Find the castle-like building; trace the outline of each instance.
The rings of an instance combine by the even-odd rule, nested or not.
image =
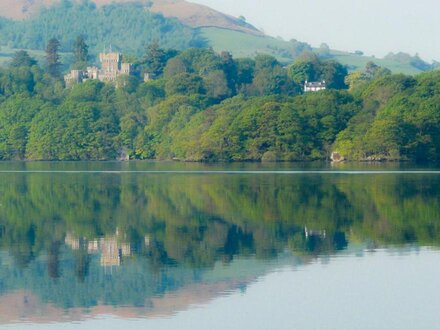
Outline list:
[[[68,233],[65,238],[65,244],[69,246],[73,250],[78,250],[83,249],[90,255],[96,254],[100,255],[100,260],[101,266],[105,267],[120,266],[124,259],[132,256],[131,244],[122,242],[118,229],[115,234],[110,236],[93,239],[89,240],[85,238],[80,238]],[[149,237],[145,236],[145,244],[147,244],[147,237],[149,245]]]
[[[95,66],[89,67],[85,70],[73,70],[68,74],[64,76],[66,87],[69,87],[75,84],[84,82],[89,79],[93,79],[98,80],[105,82],[111,82],[116,80],[118,76],[125,75],[129,75],[133,74],[132,66],[131,64],[122,62],[122,53],[99,53],[99,59],[101,63],[101,69]]]

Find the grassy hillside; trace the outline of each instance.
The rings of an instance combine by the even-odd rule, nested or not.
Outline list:
[[[253,57],[258,54],[269,54],[274,56],[283,63],[287,64],[292,62],[296,56],[305,50],[313,50],[307,44],[293,41],[289,42],[268,36],[262,36],[252,35],[241,32],[210,27],[212,28],[200,28],[200,34],[216,52],[229,51],[236,57]],[[387,59],[382,59],[366,56],[362,56],[346,52],[332,50],[329,57],[349,67],[349,71],[353,71],[364,68],[369,61],[372,61],[379,65],[387,68],[396,73],[401,73],[413,75],[422,71],[410,65]],[[18,49],[3,47],[0,50],[0,65],[4,65]],[[41,62],[44,58],[44,52],[37,50],[27,50],[31,55]],[[64,53],[64,62],[70,62],[71,55]]]
[[[304,50],[313,50],[307,44],[295,41],[287,41],[267,36],[257,36],[235,31],[210,27],[212,28],[204,28],[200,29],[202,35],[216,51],[222,51],[226,50],[232,52],[235,57],[252,57],[259,53],[269,54],[274,56],[284,63],[289,63]],[[388,59],[381,59],[373,57],[358,55],[346,52],[331,50],[329,58],[334,59],[348,67],[350,71],[354,71],[364,68],[369,61],[373,61],[378,65],[385,67],[396,73],[412,74],[416,74],[422,71],[408,64]]]
[[[300,54],[303,50],[312,49],[306,43],[296,42],[288,42],[267,36],[258,36],[230,30],[211,27],[209,28],[200,28],[201,34],[217,52],[224,51],[229,51],[236,57],[252,57],[260,53],[273,55],[283,62],[291,62],[293,58]]]
[[[1,47],[0,50],[0,65],[4,65],[8,63],[9,59],[10,61],[11,59],[15,52],[16,52],[22,49],[16,49],[5,47]],[[25,49],[29,54],[40,62],[44,59],[44,51],[28,50]]]
[[[423,72],[419,69],[414,67],[409,64],[401,63],[396,61],[367,56],[362,56],[346,52],[338,51],[331,51],[332,58],[345,65],[348,66],[351,71],[354,71],[361,68],[364,68],[367,63],[371,61],[381,66],[390,69],[392,72],[412,75]]]
[[[45,65],[45,52],[40,50],[22,49],[16,49],[2,46],[0,49],[0,66],[6,65],[12,58],[15,53],[21,50],[25,50],[43,66]],[[61,62],[66,65],[65,70],[67,67],[72,62],[73,58],[73,54],[69,53],[60,53],[61,57]]]
[[[218,12],[208,7],[197,5],[181,0],[155,0],[151,3],[147,0],[137,0],[135,5],[131,0],[96,0],[64,2],[60,5],[60,0],[2,0],[0,4],[0,16],[16,18],[23,16],[29,19],[16,21],[0,18],[0,44],[9,47],[0,52],[0,65],[4,64],[10,57],[14,50],[9,48],[26,48],[42,50],[51,37],[57,37],[61,42],[62,51],[69,52],[72,48],[72,41],[79,35],[86,35],[91,53],[95,55],[110,44],[116,50],[126,53],[139,55],[144,52],[146,45],[157,39],[163,48],[173,48],[181,50],[191,47],[211,47],[218,52],[229,51],[236,57],[253,57],[258,54],[271,54],[284,64],[291,63],[296,57],[305,51],[314,51],[309,44],[295,40],[287,41],[264,35],[246,22]],[[340,51],[326,50],[324,58],[333,59],[347,66],[350,71],[361,69],[370,61],[387,68],[396,73],[415,74],[431,66],[407,54],[398,54],[381,59]],[[53,6],[37,12],[41,5]],[[42,56],[36,52],[34,56],[38,58]],[[315,50],[319,55],[322,49]]]

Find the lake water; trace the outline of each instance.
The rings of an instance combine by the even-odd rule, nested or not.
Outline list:
[[[440,170],[433,168],[396,164],[379,165],[271,164],[201,164],[136,162],[128,163],[24,163],[0,162],[0,328],[27,329],[371,329],[439,329],[440,322]]]

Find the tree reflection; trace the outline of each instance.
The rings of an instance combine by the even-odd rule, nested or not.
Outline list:
[[[413,243],[432,246],[440,244],[440,203],[437,190],[440,178],[434,175],[386,175],[358,176],[314,175],[267,175],[259,176],[233,175],[145,175],[127,174],[119,176],[80,174],[64,177],[57,174],[15,174],[2,177],[0,184],[0,248],[14,258],[17,269],[30,272],[29,275],[14,275],[10,272],[1,274],[6,287],[19,287],[29,282],[48,300],[56,300],[63,304],[84,306],[96,304],[97,296],[110,303],[146,304],[145,297],[166,292],[187,283],[189,278],[195,280],[205,271],[214,269],[218,262],[227,265],[240,258],[272,259],[289,249],[297,256],[314,257],[336,253],[353,243],[377,246]],[[41,263],[46,263],[47,275],[42,276]],[[68,292],[54,290],[60,286]],[[47,288],[55,291],[48,295]],[[91,290],[91,284],[99,286]]]
[[[61,276],[59,262],[60,264],[60,250],[61,242],[55,242],[51,243],[47,254],[48,256],[48,273],[50,277],[50,278],[55,279],[59,278]]]

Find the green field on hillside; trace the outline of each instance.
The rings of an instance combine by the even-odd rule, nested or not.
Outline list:
[[[5,65],[10,61],[15,53],[22,49],[18,49],[10,48],[2,46],[0,49],[0,66]],[[36,59],[41,63],[43,62],[44,58],[44,51],[33,50],[29,50],[25,49],[30,55]]]
[[[24,50],[28,52],[30,56],[31,56],[37,60],[40,64],[44,64],[44,62],[45,52],[40,50],[22,49],[9,48],[9,47],[2,46],[0,49],[0,66],[5,65],[10,61],[15,53],[21,50]],[[70,65],[71,64],[73,55],[70,53],[60,53],[62,63],[66,65]]]
[[[236,57],[252,57],[260,53],[272,55],[278,58],[278,60],[286,64],[292,62],[295,56],[295,47],[295,43],[286,41],[268,36],[264,37],[251,35],[236,31],[209,27],[200,29],[203,37],[207,39],[212,47],[217,51],[229,51]],[[373,57],[357,55],[352,53],[331,50],[330,57],[345,65],[347,65],[350,71],[355,71],[359,69],[363,69],[368,62],[372,61],[379,65],[387,68],[395,73],[414,74],[422,72],[409,64],[401,63],[396,61],[381,59]]]
[[[237,58],[244,57],[253,57],[259,54],[268,54],[274,56],[281,62],[285,64],[291,63],[297,55],[308,48],[306,44],[299,42],[291,41],[287,41],[267,36],[258,36],[236,31],[210,27],[211,28],[201,28],[200,32],[213,48],[216,52],[229,51]],[[348,67],[350,71],[355,71],[364,68],[367,62],[372,61],[378,65],[388,68],[395,73],[416,74],[422,71],[410,65],[391,60],[383,59],[367,56],[363,56],[341,51],[332,50],[330,54],[332,59],[334,59]],[[14,53],[21,49],[12,49],[4,46],[0,48],[0,65],[5,65],[11,58]],[[34,50],[26,50],[40,62],[44,61],[44,51]],[[67,64],[71,63],[71,54],[66,53],[62,54],[63,62]]]
[[[236,57],[254,57],[255,55],[263,53],[273,55],[283,62],[291,62],[293,58],[291,52],[296,52],[296,44],[294,43],[267,36],[260,36],[252,35],[241,32],[217,28],[210,27],[200,29],[203,37],[207,39],[214,50],[218,52],[225,51],[229,51]]]
[[[371,61],[381,66],[389,69],[395,73],[400,73],[412,75],[423,72],[422,71],[410,65],[411,64],[399,63],[400,62],[390,60],[377,58],[369,56],[362,56],[346,52],[338,51],[331,51],[332,58],[345,65],[352,71],[364,68],[367,63]]]

